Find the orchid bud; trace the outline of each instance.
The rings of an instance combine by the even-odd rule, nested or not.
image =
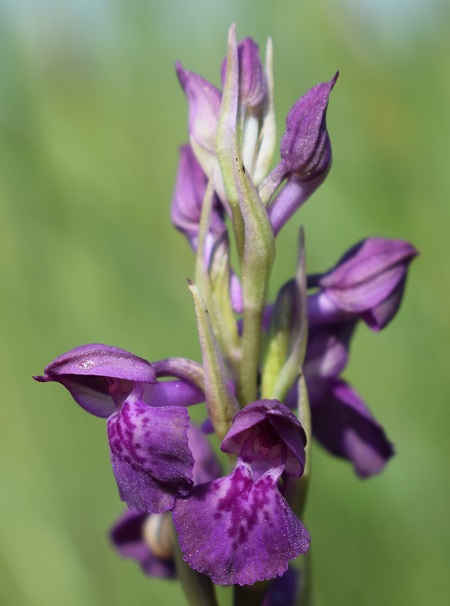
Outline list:
[[[220,110],[221,100],[221,93],[217,88],[202,77],[192,72],[183,69],[182,65],[178,62],[176,66],[177,74],[181,85],[186,95],[189,106],[189,134],[196,142],[200,146],[211,152],[215,152],[215,141],[217,125]]]
[[[316,85],[295,103],[288,115],[286,121],[286,129],[281,142],[280,151],[283,164],[288,176],[305,181],[314,179],[327,170],[331,161],[331,146],[326,125],[326,113],[330,93],[333,88],[338,76],[338,71],[333,79],[328,82]]]
[[[266,79],[259,55],[259,48],[252,38],[247,37],[237,45],[238,58],[239,80],[239,105],[242,116],[251,113],[257,114],[261,108],[267,93]],[[226,57],[221,68],[222,85],[224,83],[227,65]]]
[[[202,207],[207,185],[207,179],[190,146],[186,144],[179,148],[179,161],[175,189],[172,199],[171,218],[174,226],[187,237],[193,249],[197,249]],[[226,229],[223,220],[223,210],[215,193],[213,197],[209,229],[214,233],[221,233]]]
[[[338,71],[330,82],[318,84],[310,90],[294,104],[286,119],[286,130],[281,142],[280,151],[282,160],[267,178],[261,187],[261,197],[267,201],[286,177],[287,182],[269,207],[269,214],[275,234],[279,232],[281,228],[323,182],[327,175],[331,165],[332,156],[331,145],[326,125],[326,113],[328,105],[329,96],[338,76]]]

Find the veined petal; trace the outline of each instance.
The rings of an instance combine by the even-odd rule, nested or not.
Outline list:
[[[180,545],[185,559],[192,568],[210,576],[214,583],[224,585],[234,584],[245,585],[279,576],[287,570],[288,562],[308,550],[310,541],[308,533],[277,489],[277,481],[282,469],[273,470],[254,481],[250,469],[240,461],[231,475],[194,488],[188,498],[178,499],[173,510],[173,521],[178,532]]]
[[[335,455],[351,461],[358,476],[365,478],[381,472],[387,462],[394,455],[394,449],[392,444],[387,438],[383,429],[372,416],[366,405],[354,389],[342,380],[337,380],[329,383],[328,388],[314,395],[314,390],[310,390],[311,408],[313,434],[325,448]]]
[[[192,477],[193,457],[188,445],[187,433],[189,422],[188,414],[185,408],[175,407],[152,408],[139,401],[132,402],[126,401],[119,412],[108,418],[108,434],[112,464],[121,497],[130,508],[139,512],[143,511],[157,513],[171,509],[177,496],[186,495],[193,484]]]
[[[44,370],[47,380],[55,380],[59,377],[67,375],[73,375],[107,377],[112,377],[118,379],[123,379],[135,382],[156,383],[156,375],[151,363],[127,351],[117,347],[94,343],[77,347],[53,360]]]
[[[318,285],[325,291],[330,301],[343,310],[354,313],[364,312],[378,306],[388,299],[406,277],[408,266],[417,254],[417,250],[407,241],[378,238],[369,238],[356,245],[345,254],[332,270],[323,275],[318,281]],[[397,309],[400,301],[396,301]]]
[[[45,369],[44,376],[35,376],[34,379],[40,382],[58,382],[67,388],[76,402],[88,412],[96,416],[106,418],[118,410],[135,386],[139,384],[143,391],[148,385],[157,383],[156,373],[152,364],[144,359],[120,348],[101,344],[90,344],[77,347],[63,354],[50,363]]]

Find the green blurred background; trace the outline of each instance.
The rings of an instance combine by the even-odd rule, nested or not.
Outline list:
[[[118,345],[151,360],[177,355],[199,359],[195,322],[185,277],[193,275],[193,258],[183,238],[169,224],[169,207],[177,160],[177,146],[186,140],[186,105],[172,68],[176,59],[218,84],[228,25],[236,20],[240,38],[251,34],[262,46],[270,34],[275,48],[276,105],[280,137],[286,113],[297,98],[317,82],[329,79],[338,67],[342,74],[333,92],[328,118],[335,163],[326,183],[280,236],[273,290],[292,274],[295,263],[295,238],[300,221],[305,225],[310,270],[326,270],[350,245],[369,234],[410,239],[423,253],[413,265],[401,314],[387,330],[377,336],[361,326],[353,345],[352,362],[346,375],[366,399],[396,445],[398,453],[381,476],[361,483],[348,466],[315,448],[313,483],[305,521],[313,537],[316,606],[448,604],[449,590],[449,395],[450,277],[448,262],[449,229],[450,53],[449,4],[437,0],[247,1],[0,0],[0,304],[2,391],[0,434],[0,604],[16,606],[99,606],[184,604],[177,584],[146,579],[133,562],[120,560],[108,544],[107,529],[122,510],[109,462],[104,422],[87,416],[58,385],[39,385],[30,380],[55,356],[81,343],[100,342]]]

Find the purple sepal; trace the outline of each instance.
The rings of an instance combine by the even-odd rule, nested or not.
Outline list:
[[[254,402],[248,405],[236,414],[233,420],[232,426],[223,441],[221,447],[221,451],[240,455],[245,444],[246,446],[252,440],[251,450],[255,451],[256,457],[262,458],[261,453],[262,449],[269,451],[274,447],[275,443],[284,444],[287,450],[286,457],[283,461],[286,473],[295,477],[299,477],[303,473],[305,461],[305,453],[306,435],[298,419],[284,404],[277,400],[270,400],[266,399]]]
[[[342,320],[351,315],[359,315],[373,330],[379,330],[385,327],[395,315],[401,303],[408,267],[418,252],[410,243],[402,240],[391,240],[380,238],[368,238],[355,246],[346,253],[332,270],[311,280],[308,286],[318,286],[321,290],[310,297],[308,304],[310,323],[315,324]]]
[[[349,320],[351,321],[310,327],[303,371],[306,378],[328,378],[337,377],[344,369],[348,363],[349,345],[356,326],[356,320]]]
[[[328,105],[329,96],[338,76],[338,71],[333,79],[328,82],[316,85],[295,103],[288,115],[286,121],[286,129],[281,142],[280,150],[283,163],[288,174],[293,175],[298,179],[310,180],[317,177],[328,170],[331,159],[331,146],[326,125],[326,112]]]
[[[266,80],[262,64],[261,63],[258,45],[249,37],[242,40],[237,46],[239,73],[239,105],[244,108],[246,112],[258,112],[266,98],[267,90]],[[222,84],[224,86],[227,64],[226,57],[222,64],[221,72]]]
[[[91,414],[104,418],[108,417],[118,409],[134,388],[136,384],[140,384],[143,390],[148,384],[157,384],[156,374],[151,363],[131,353],[116,347],[100,344],[89,344],[72,349],[57,358],[44,369],[44,376],[35,376],[35,380],[42,382],[55,381],[60,383],[67,388],[76,402]]]
[[[131,510],[159,513],[172,508],[176,497],[186,495],[192,486],[192,470],[194,462],[188,443],[187,431],[189,426],[189,417],[186,409],[179,407],[152,408],[139,401],[126,401],[119,412],[112,415],[108,420],[108,435],[112,465],[118,486],[121,499],[126,502]]]
[[[393,319],[400,307],[403,297],[406,281],[406,273],[404,277],[399,283],[388,297],[378,305],[367,311],[362,313],[361,317],[368,326],[374,331],[379,331],[386,326]]]
[[[195,251],[197,248],[200,222],[202,207],[207,185],[207,179],[190,146],[186,144],[179,148],[179,161],[175,189],[172,199],[171,218],[174,226],[186,236]],[[224,232],[226,228],[223,221],[223,210],[216,195],[214,195],[212,205],[210,228],[215,235]]]
[[[351,461],[358,476],[364,478],[380,473],[389,459],[394,455],[394,449],[392,443],[388,440],[382,427],[374,419],[366,405],[354,389],[342,380],[334,380],[322,385],[311,385],[309,392],[311,408],[313,434],[325,448],[334,455]]]
[[[287,570],[288,561],[307,551],[310,543],[309,535],[278,490],[276,483],[283,467],[272,470],[261,476],[255,482],[251,469],[239,459],[236,469],[228,476],[194,488],[188,498],[178,499],[173,510],[173,521],[179,535],[179,542],[185,559],[192,568],[209,576],[214,583],[222,585],[238,584],[243,585],[274,578]]]
[[[215,142],[217,126],[220,110],[222,96],[220,91],[214,86],[198,74],[183,69],[182,65],[178,62],[176,66],[177,75],[186,95],[189,106],[189,133],[196,141],[201,146],[210,152],[215,153]]]
[[[144,573],[149,576],[169,579],[173,579],[176,575],[174,562],[173,558],[162,558],[155,555],[144,539],[144,527],[149,518],[149,513],[140,513],[130,510],[126,510],[119,518],[110,531],[110,537],[114,546],[122,557],[136,560],[140,565]],[[155,516],[159,514],[150,514],[151,516]]]

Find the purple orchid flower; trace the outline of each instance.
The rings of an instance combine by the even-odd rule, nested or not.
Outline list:
[[[111,541],[120,555],[125,558],[131,558],[139,563],[144,573],[149,576],[172,579],[176,576],[172,542],[172,532],[170,526],[170,518],[167,513],[158,514],[132,511],[128,509],[120,517],[110,531]],[[195,460],[192,472],[194,485],[206,483],[220,477],[222,472],[220,464],[203,432],[191,421],[188,432],[189,447]]]
[[[308,276],[308,288],[319,288],[318,292],[309,297],[308,305],[309,321],[313,325],[346,320],[359,316],[373,331],[379,331],[389,323],[399,309],[402,299],[409,265],[419,252],[409,243],[402,240],[392,240],[381,238],[369,238],[352,247],[331,270],[324,274]]]
[[[286,129],[280,145],[281,161],[268,177],[261,187],[273,193],[286,178],[286,183],[280,192],[271,203],[268,210],[270,218],[275,234],[279,232],[284,225],[298,209],[324,181],[330,169],[332,157],[331,144],[326,125],[326,113],[330,94],[337,80],[338,72],[330,81],[316,85],[295,103],[288,115],[286,121]]]
[[[91,414],[108,418],[108,435],[112,465],[122,500],[126,501],[130,509],[155,513],[171,509],[177,496],[187,494],[192,486],[192,470],[194,462],[188,442],[189,415],[185,407],[204,400],[203,392],[187,380],[158,382],[157,375],[165,374],[163,362],[152,364],[122,349],[99,344],[77,347],[59,357],[46,367],[44,376],[34,377],[37,381],[46,382],[56,381],[65,386],[77,402]]]
[[[277,484],[283,471],[293,477],[301,476],[304,469],[306,436],[298,419],[278,400],[261,400],[248,405],[234,416],[232,426],[221,445],[222,451],[238,455],[235,469],[230,475],[193,488],[188,497],[177,499],[173,512],[173,522],[179,534],[179,542],[185,558],[191,567],[210,576],[213,582],[219,584],[252,584],[257,581],[275,578],[287,570],[289,560],[308,550],[310,539],[309,534],[290,508],[278,489]]]

